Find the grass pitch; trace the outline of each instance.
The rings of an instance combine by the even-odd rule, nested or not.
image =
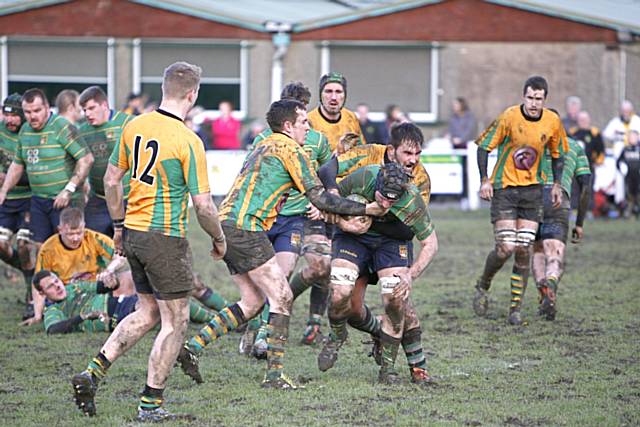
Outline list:
[[[537,316],[537,294],[531,279],[522,312],[528,325],[517,327],[507,326],[510,263],[497,275],[492,288],[489,315],[485,320],[474,317],[471,307],[473,286],[493,241],[487,211],[468,213],[435,210],[433,215],[441,247],[433,263],[414,285],[413,298],[422,321],[423,341],[431,374],[438,379],[438,386],[422,389],[410,383],[404,355],[398,357],[397,366],[405,376],[405,383],[394,387],[376,385],[377,367],[367,355],[369,347],[360,343],[368,338],[353,329],[334,369],[322,374],[316,367],[317,348],[298,346],[308,311],[308,295],[303,295],[295,304],[285,362],[287,374],[306,383],[305,391],[263,391],[259,386],[264,370],[264,363],[238,355],[239,334],[231,334],[208,347],[200,362],[206,383],[197,387],[177,369],[171,375],[165,396],[168,410],[197,415],[197,420],[176,425],[269,426],[422,426],[426,425],[599,426],[640,426],[640,284],[638,279],[640,247],[640,223],[635,221],[587,222],[584,243],[568,246],[565,275],[560,285],[558,320],[548,323]],[[41,325],[28,328],[18,326],[23,288],[0,282],[0,426],[85,425],[110,426],[133,425],[139,393],[144,386],[147,360],[154,332],[114,364],[99,389],[97,399],[98,417],[84,418],[73,404],[69,379],[96,354],[107,335],[102,333],[46,337]],[[190,236],[197,269],[208,283],[232,301],[239,296],[221,262],[210,262],[208,241],[193,220]],[[371,287],[366,300],[378,314],[381,310],[378,287]],[[192,324],[190,334],[198,329]]]

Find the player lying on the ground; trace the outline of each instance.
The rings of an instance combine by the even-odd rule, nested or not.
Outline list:
[[[100,280],[94,281],[76,281],[66,286],[56,274],[47,270],[41,270],[34,276],[33,284],[36,290],[45,298],[44,327],[47,333],[51,334],[75,332],[97,332],[112,331],[121,320],[135,310],[138,298],[134,290],[130,271],[124,271],[117,274],[115,281],[105,282]],[[212,319],[215,313],[191,298],[190,303],[190,321],[198,323],[204,323]]]

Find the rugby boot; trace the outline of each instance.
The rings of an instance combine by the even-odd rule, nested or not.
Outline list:
[[[87,416],[96,416],[96,408],[94,400],[97,388],[97,380],[91,373],[86,370],[73,376],[71,381],[74,393],[74,400],[78,408]]]
[[[181,420],[193,420],[197,419],[192,415],[184,414],[174,414],[168,411],[162,407],[158,407],[158,408],[147,410],[138,407],[138,413],[136,419],[136,421],[144,423],[157,423],[166,421]]]
[[[346,339],[346,334],[342,339],[338,337],[332,332],[329,336],[324,345],[321,351],[318,356],[318,367],[320,371],[324,372],[332,368],[337,360],[338,356],[338,352],[341,347],[344,343]]]
[[[323,337],[319,326],[321,325],[309,322],[307,325],[303,333],[302,340],[299,342],[303,345],[307,345],[311,346],[315,345],[320,342],[322,342]]]
[[[539,310],[539,314],[545,317],[545,319],[551,321],[555,320],[556,312],[556,293],[554,289],[550,286],[545,286],[543,289],[543,297],[540,306]]]
[[[193,379],[196,383],[200,384],[204,382],[202,377],[199,371],[199,363],[198,356],[192,352],[184,345],[180,350],[179,354],[177,358],[177,362],[180,366],[184,374],[188,376]]]
[[[481,287],[479,281],[475,287],[476,291],[473,300],[473,309],[476,315],[483,318],[487,314],[489,301],[488,292],[485,288]]]
[[[247,327],[240,340],[239,347],[239,354],[247,356],[251,356],[255,340],[259,330]]]
[[[251,356],[259,360],[266,360],[267,358],[268,344],[265,338],[258,338],[254,343],[253,347],[251,351]]]
[[[418,385],[425,386],[431,386],[435,384],[435,382],[433,379],[424,368],[416,367],[410,368],[411,374],[411,382]]]
[[[508,323],[516,326],[521,325],[524,323],[521,316],[520,307],[516,307],[511,309],[508,317]]]
[[[286,390],[293,390],[302,389],[305,387],[295,383],[294,381],[285,375],[286,374],[281,373],[278,377],[270,378],[266,375],[261,385],[262,388],[268,388]]]

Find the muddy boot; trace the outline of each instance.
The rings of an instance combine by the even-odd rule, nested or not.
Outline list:
[[[329,336],[324,345],[320,353],[319,353],[317,361],[319,370],[324,372],[332,368],[337,360],[339,350],[346,340],[346,334],[342,337],[336,336],[332,330]]]
[[[543,290],[543,297],[540,306],[539,313],[547,320],[551,321],[555,320],[556,312],[556,296],[557,286],[555,281],[546,281]]]
[[[473,309],[475,314],[480,317],[485,317],[487,313],[489,300],[488,294],[488,290],[481,285],[480,281],[478,281],[475,288],[476,292],[473,299]]]
[[[401,340],[390,336],[382,332],[380,339],[381,351],[381,366],[378,377],[378,383],[391,385],[400,383],[400,377],[394,367],[400,345]]]
[[[516,307],[511,309],[508,317],[508,324],[517,326],[523,324],[522,315],[521,317],[520,307]]]

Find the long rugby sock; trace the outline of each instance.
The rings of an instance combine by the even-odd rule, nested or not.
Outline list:
[[[322,283],[316,283],[311,287],[310,298],[310,315],[317,315],[321,317],[325,314],[327,307],[330,292],[329,283],[320,284]]]
[[[426,362],[421,341],[421,328],[417,327],[405,332],[403,335],[401,342],[410,369],[417,368],[426,369]]]
[[[26,302],[28,303],[32,301],[32,280],[34,275],[35,269],[29,269],[27,270],[22,270],[22,273],[25,281],[26,291]]]
[[[195,354],[200,354],[204,348],[213,341],[231,331],[235,329],[240,325],[246,322],[244,315],[238,304],[234,304],[223,309],[218,313],[193,337],[187,342],[186,346],[188,350]]]
[[[313,283],[306,280],[303,276],[302,271],[299,271],[290,278],[289,282],[290,288],[292,291],[294,300],[313,284]]]
[[[209,308],[219,311],[228,306],[229,304],[226,299],[212,289],[208,287],[205,292],[201,296],[197,298],[202,304]]]
[[[526,267],[520,267],[515,264],[512,271],[511,280],[511,301],[510,310],[519,310],[522,304],[523,299],[527,284],[529,272],[528,264]]]
[[[348,332],[347,331],[347,319],[345,318],[339,319],[335,319],[330,317],[329,319],[331,331],[330,339],[334,341],[345,341],[347,337]]]
[[[401,339],[392,337],[383,332],[382,331],[380,338],[381,346],[382,368],[386,370],[393,370],[395,362],[399,349]]]
[[[145,384],[145,387],[141,394],[139,406],[139,409],[144,410],[150,411],[161,407],[164,400],[163,397],[163,393],[164,389],[153,388]]]
[[[370,334],[375,337],[379,337],[381,333],[381,324],[378,318],[373,315],[369,307],[365,303],[364,308],[364,316],[350,317],[348,320],[348,324],[352,327],[361,331],[366,332]]]
[[[111,363],[102,353],[98,353],[89,363],[86,369],[94,378],[98,381],[102,380],[106,375]]]
[[[488,254],[485,264],[484,270],[482,275],[478,281],[477,286],[487,290],[490,288],[491,282],[495,275],[502,267],[508,258],[503,259],[498,256],[495,249]]]
[[[216,313],[206,308],[200,303],[190,298],[189,303],[190,316],[189,316],[191,321],[197,323],[205,323],[211,321],[214,317]]]
[[[281,376],[283,369],[283,362],[285,350],[285,345],[287,341],[290,316],[277,313],[270,313],[267,342],[268,346],[267,355],[267,367],[266,380],[272,380]]]

